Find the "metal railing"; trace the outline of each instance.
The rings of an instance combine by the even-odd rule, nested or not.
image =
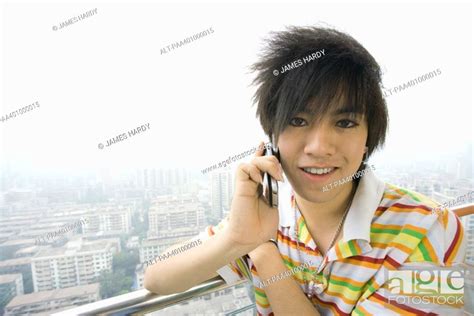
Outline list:
[[[474,203],[470,203],[470,204],[461,205],[461,206],[454,207],[451,209],[456,215],[460,217],[474,214]]]
[[[125,294],[102,300],[52,314],[54,316],[87,315],[143,315],[175,304],[189,299],[207,294],[230,287],[248,282],[246,281],[240,281],[231,285],[227,285],[220,277],[216,277],[192,288],[184,292],[167,295],[160,295],[152,293],[145,289],[135,291]]]

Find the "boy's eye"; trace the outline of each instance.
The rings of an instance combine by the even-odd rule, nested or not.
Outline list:
[[[349,128],[357,126],[358,124],[350,120],[344,119],[339,121],[335,124],[339,127],[345,128]]]
[[[307,123],[305,119],[299,117],[295,117],[290,120],[290,125],[295,126],[303,126],[307,125]]]

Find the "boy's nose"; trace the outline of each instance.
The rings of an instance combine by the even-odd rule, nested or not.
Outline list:
[[[305,141],[304,153],[315,157],[320,157],[322,158],[331,156],[335,154],[335,148],[333,140],[334,137],[331,131],[327,127],[320,126],[312,129],[308,134]]]

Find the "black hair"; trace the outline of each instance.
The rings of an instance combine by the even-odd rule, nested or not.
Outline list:
[[[368,130],[368,157],[377,148],[384,144],[388,125],[388,113],[385,100],[382,93],[381,72],[380,66],[366,49],[352,37],[334,29],[315,27],[298,27],[292,26],[281,32],[271,32],[258,62],[250,67],[257,75],[252,84],[258,85],[253,100],[257,105],[257,115],[264,131],[270,138],[273,134],[276,139],[289,124],[292,118],[300,112],[309,112],[319,121],[336,103],[348,112],[363,114],[367,122]],[[281,73],[277,72],[283,67],[292,64],[292,69]],[[319,57],[310,59],[316,52]]]

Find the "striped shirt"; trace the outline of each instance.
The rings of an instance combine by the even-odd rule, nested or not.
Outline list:
[[[394,299],[394,294],[390,293],[389,280],[394,274],[404,270],[453,268],[464,261],[466,244],[463,227],[458,217],[446,208],[437,213],[431,211],[439,204],[419,194],[384,183],[377,179],[373,172],[369,171],[360,181],[343,226],[343,236],[326,254],[323,258],[309,232],[304,218],[295,206],[294,193],[288,181],[280,183],[279,204],[279,213],[278,248],[285,266],[292,271],[291,275],[305,293],[309,293],[309,280],[317,280],[325,286],[321,293],[313,295],[311,301],[322,315],[418,315],[438,313],[454,315],[461,315],[463,305],[459,301],[431,300],[422,304],[415,300],[411,303],[404,295],[405,300]],[[248,256],[243,256],[216,271],[230,285],[239,280],[248,279],[253,283],[258,315],[273,315],[272,309],[265,293],[265,281],[260,279],[256,268]],[[210,226],[200,236],[205,239],[224,228],[227,222],[227,218],[214,227]],[[294,231],[298,225],[298,238]],[[303,265],[303,269],[294,269]]]

